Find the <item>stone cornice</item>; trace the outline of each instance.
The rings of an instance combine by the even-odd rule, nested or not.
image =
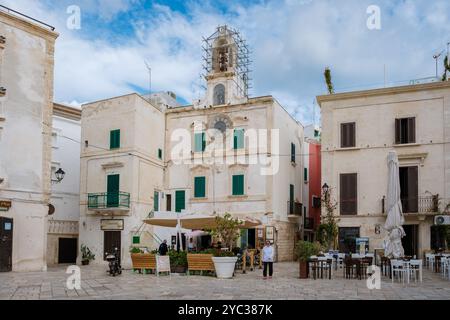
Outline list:
[[[12,25],[16,27],[24,30],[31,33],[38,34],[46,38],[50,38],[54,41],[60,35],[56,32],[51,30],[47,27],[40,26],[38,24],[20,17],[13,14],[8,13],[4,11],[0,10],[0,17],[3,21],[7,20]]]
[[[53,115],[55,116],[59,116],[61,117],[79,121],[81,120],[81,109],[79,109],[69,106],[63,105],[58,103],[54,103],[53,106]]]

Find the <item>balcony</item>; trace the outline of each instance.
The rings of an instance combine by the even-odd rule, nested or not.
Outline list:
[[[306,217],[304,219],[304,230],[314,230],[314,218],[310,218]]]
[[[124,192],[108,192],[104,193],[88,193],[88,210],[105,211],[129,211],[130,207],[130,193]]]
[[[439,208],[439,199],[438,195],[433,195],[431,196],[416,197],[402,198],[401,200],[403,213],[407,215],[433,215],[438,214]],[[382,213],[387,214],[386,202],[385,195],[382,199]]]
[[[302,204],[298,202],[288,201],[287,204],[287,215],[289,216],[293,216],[297,217],[302,215]]]

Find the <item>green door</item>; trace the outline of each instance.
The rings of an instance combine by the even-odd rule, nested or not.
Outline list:
[[[185,192],[184,190],[180,190],[175,192],[175,210],[176,212],[180,212],[185,209]]]
[[[107,178],[107,207],[118,207],[119,205],[119,179],[120,175],[118,174],[114,174],[116,175],[108,175]]]

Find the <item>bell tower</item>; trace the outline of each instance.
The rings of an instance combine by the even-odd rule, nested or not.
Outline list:
[[[229,105],[232,104],[243,103],[248,100],[249,82],[249,66],[250,62],[249,57],[249,51],[245,41],[236,30],[235,31],[226,25],[217,27],[216,31],[209,37],[204,40],[204,57],[203,55],[205,75],[203,75],[206,82],[206,96],[203,102],[199,102],[207,106]]]

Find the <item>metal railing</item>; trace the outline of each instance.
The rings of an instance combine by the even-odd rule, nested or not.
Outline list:
[[[130,193],[124,192],[108,192],[104,193],[88,193],[88,209],[98,209],[119,208],[130,208]]]
[[[292,215],[301,216],[302,214],[302,205],[301,203],[292,201],[288,201],[287,204],[287,213],[288,215]]]
[[[306,217],[304,219],[304,229],[311,230],[315,229],[314,228],[314,218],[310,218]]]
[[[22,17],[28,19],[32,21],[40,24],[48,28],[53,31],[55,30],[55,27],[41,21],[24,14],[20,12],[14,10],[3,5],[0,5],[0,9],[9,13],[13,13]]]
[[[439,209],[439,199],[437,195],[432,196],[412,197],[406,198],[402,198],[401,200],[403,213],[408,214],[413,214],[415,213],[420,214],[424,214],[428,213],[433,214],[438,213]],[[382,212],[383,214],[387,213],[386,202],[385,196],[383,196],[382,201]]]

